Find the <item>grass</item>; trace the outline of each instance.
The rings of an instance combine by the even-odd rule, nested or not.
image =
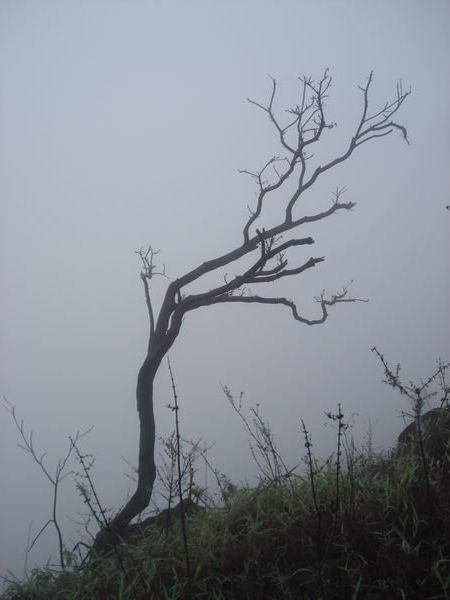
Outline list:
[[[406,445],[399,445],[389,456],[373,455],[370,438],[365,451],[358,451],[347,437],[347,426],[340,403],[336,414],[326,413],[337,432],[336,453],[321,465],[314,457],[310,436],[303,422],[306,473],[302,475],[287,467],[279,453],[270,427],[256,407],[247,418],[242,405],[242,395],[236,401],[227,387],[224,392],[247,431],[251,455],[259,471],[260,484],[255,488],[233,486],[225,477],[212,468],[200,443],[191,443],[187,453],[180,443],[177,396],[173,381],[177,433],[163,442],[164,455],[157,473],[169,508],[145,528],[133,526],[132,535],[108,555],[83,560],[60,545],[62,570],[36,569],[24,581],[12,580],[1,598],[5,600],[292,600],[379,600],[386,599],[425,600],[450,599],[450,421],[449,406],[450,388],[444,378],[450,364],[439,361],[436,373],[419,384],[401,382],[399,365],[394,372],[374,347],[384,367],[386,383],[411,400],[414,435]],[[195,459],[203,458],[214,474],[222,495],[221,506],[211,503],[200,510],[187,510],[197,505],[203,493],[195,484]],[[81,455],[75,442],[71,440],[70,452],[75,449],[83,469],[82,495],[97,521],[106,520],[89,474],[91,463],[88,456]],[[422,426],[423,405],[438,393],[431,386],[437,382],[439,386],[442,421],[434,433]],[[47,470],[13,409],[11,413],[27,449],[47,476]],[[51,479],[56,499],[59,478]],[[177,488],[180,502],[177,508],[172,505]],[[57,525],[55,508],[52,522]]]
[[[14,582],[3,595],[4,599],[78,600],[83,599],[218,599],[358,599],[399,598],[428,600],[450,597],[450,479],[448,454],[440,461],[430,461],[428,475],[433,502],[429,504],[427,487],[419,459],[413,454],[393,458],[352,456],[339,476],[339,506],[336,506],[336,468],[331,460],[319,469],[314,461],[309,464],[309,477],[290,476],[283,484],[263,485],[254,489],[234,489],[224,507],[200,511],[187,519],[187,531],[192,572],[189,587],[180,524],[176,523],[168,536],[161,528],[151,526],[133,542],[121,545],[116,553],[58,573],[47,570],[34,571],[26,582]],[[311,475],[315,494],[313,499]]]

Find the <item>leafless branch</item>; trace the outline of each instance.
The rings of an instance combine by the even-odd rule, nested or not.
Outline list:
[[[66,477],[72,473],[71,471],[64,472],[74,449],[74,442],[77,442],[91,431],[92,427],[84,432],[77,431],[74,437],[69,439],[69,444],[67,452],[62,459],[59,459],[56,465],[54,474],[51,474],[44,461],[46,455],[37,453],[34,445],[33,432],[27,434],[25,428],[24,421],[18,419],[16,412],[16,407],[13,405],[4,397],[4,404],[5,408],[10,414],[19,433],[23,443],[17,445],[31,455],[33,459],[38,465],[53,489],[52,509],[52,513],[51,517],[40,530],[29,546],[28,551],[32,549],[39,538],[45,530],[47,526],[53,524],[57,533],[60,562],[61,568],[65,569],[64,548],[62,532],[57,517],[57,509],[59,485]]]
[[[332,81],[327,69],[323,76],[317,83],[309,77],[300,78],[302,89],[300,104],[288,109],[288,113],[295,116],[287,125],[282,126],[274,111],[274,104],[277,88],[276,80],[272,78],[272,92],[267,106],[253,100],[248,101],[265,112],[278,133],[281,144],[288,153],[288,157],[277,157],[277,161],[284,160],[288,165],[283,173],[277,173],[277,180],[273,183],[263,181],[261,176],[264,171],[274,160],[269,161],[259,172],[252,174],[258,181],[259,190],[256,207],[252,212],[244,228],[244,241],[250,240],[250,228],[261,215],[265,198],[271,192],[281,187],[299,165],[298,185],[287,204],[285,222],[286,232],[294,221],[293,210],[301,195],[325,172],[347,159],[357,147],[370,140],[388,135],[395,130],[399,131],[407,143],[409,143],[406,128],[391,119],[412,91],[404,91],[401,80],[397,85],[395,99],[385,103],[382,109],[376,110],[373,114],[369,114],[369,90],[373,80],[373,73],[370,73],[366,84],[359,87],[363,94],[363,111],[354,135],[347,148],[341,155],[324,165],[318,165],[307,178],[306,147],[319,141],[324,131],[335,127],[336,123],[327,120],[325,114],[325,101]],[[294,125],[297,133],[295,143],[286,141],[288,135]]]
[[[283,481],[291,477],[297,467],[289,469],[284,460],[279,452],[269,423],[263,419],[259,409],[260,404],[250,408],[251,420],[245,415],[242,407],[243,393],[241,392],[237,401],[228,386],[224,385],[222,387],[224,393],[233,409],[239,417],[247,433],[250,451],[255,462],[259,470],[262,482],[266,485],[278,485]]]
[[[204,301],[202,305],[210,305],[222,303],[255,303],[271,305],[283,305],[289,308],[295,320],[307,325],[316,325],[324,323],[328,317],[328,307],[341,303],[368,302],[367,299],[348,297],[348,286],[344,286],[340,292],[334,294],[329,298],[325,297],[325,292],[322,292],[320,296],[314,299],[320,304],[322,313],[321,316],[315,319],[311,319],[301,316],[294,302],[284,297],[267,297],[255,295],[237,296],[231,295],[215,296]]]
[[[142,263],[141,280],[143,281],[146,303],[148,311],[150,324],[150,338],[153,336],[155,323],[154,319],[154,315],[149,288],[149,283],[153,277],[158,275],[166,277],[165,264],[162,271],[158,271],[156,266],[154,263],[154,257],[159,254],[159,250],[154,250],[150,245],[146,250],[142,248],[136,252],[140,257]]]

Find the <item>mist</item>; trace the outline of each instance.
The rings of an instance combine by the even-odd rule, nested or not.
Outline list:
[[[137,250],[150,244],[159,251],[157,262],[167,275],[151,282],[157,307],[170,280],[238,245],[257,190],[252,180],[237,169],[256,170],[282,149],[266,115],[245,100],[269,101],[272,75],[278,81],[277,114],[298,102],[299,76],[321,77],[328,67],[333,78],[326,113],[337,125],[320,142],[321,162],[338,154],[347,144],[361,115],[361,86],[374,70],[371,100],[375,107],[394,97],[397,80],[413,90],[395,118],[408,129],[410,146],[397,133],[364,145],[350,159],[328,173],[305,197],[305,212],[328,205],[337,186],[347,186],[345,200],[357,203],[353,210],[302,228],[302,235],[315,238],[314,255],[327,257],[317,268],[275,284],[268,291],[294,299],[305,315],[313,319],[321,308],[313,301],[325,289],[330,295],[351,282],[351,294],[370,302],[336,305],[323,325],[309,328],[294,321],[288,309],[272,306],[211,306],[189,313],[170,355],[179,396],[182,437],[210,444],[209,460],[235,482],[256,482],[257,471],[248,449],[246,434],[223,393],[223,384],[242,397],[246,408],[257,405],[270,425],[284,460],[294,467],[305,454],[299,419],[307,423],[316,456],[325,457],[334,449],[335,435],[323,414],[341,404],[357,444],[363,444],[370,428],[375,448],[389,450],[404,425],[400,412],[409,406],[382,382],[382,366],[370,349],[376,345],[392,364],[401,363],[404,379],[423,379],[434,371],[438,357],[449,360],[450,233],[449,192],[450,125],[448,68],[450,7],[444,0],[364,3],[354,1],[210,2],[4,0],[0,7],[0,63],[1,331],[0,392],[15,408],[51,469],[66,452],[69,435],[94,427],[80,445],[96,459],[92,474],[103,505],[116,511],[133,491],[132,468],[137,463],[138,429],[135,394],[136,378],[148,342],[148,318]],[[34,536],[50,517],[51,489],[36,464],[16,445],[21,440],[7,411],[1,412],[1,571],[22,576],[29,525]],[[68,548],[79,538],[81,514],[87,512],[70,476],[62,484],[58,510]],[[157,436],[169,436],[174,427],[169,372],[163,362],[155,389]],[[28,569],[57,557],[57,539],[49,527],[28,557]],[[199,483],[214,484],[201,474]]]

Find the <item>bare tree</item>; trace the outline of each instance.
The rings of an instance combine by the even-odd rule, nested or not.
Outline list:
[[[280,305],[289,309],[294,319],[302,324],[313,325],[324,323],[328,316],[328,308],[339,303],[354,302],[359,299],[349,297],[347,287],[327,298],[323,292],[316,299],[320,313],[312,319],[300,313],[294,301],[285,297],[258,295],[247,288],[301,274],[324,261],[323,256],[312,256],[301,264],[289,265],[288,252],[293,248],[315,244],[312,237],[293,237],[302,226],[325,219],[338,212],[352,209],[355,203],[342,201],[343,189],[337,189],[328,208],[312,214],[301,214],[298,200],[325,173],[348,159],[356,149],[368,141],[384,137],[397,130],[408,143],[406,129],[392,119],[411,91],[403,91],[401,80],[397,85],[395,97],[373,112],[369,108],[369,92],[373,77],[371,72],[364,86],[359,87],[362,94],[362,111],[353,134],[342,153],[323,165],[314,166],[312,147],[322,139],[324,133],[336,125],[325,117],[325,103],[332,80],[327,69],[318,82],[307,76],[300,78],[300,103],[287,110],[287,119],[285,123],[277,116],[274,105],[277,91],[277,81],[271,77],[272,88],[268,105],[248,100],[267,115],[281,144],[283,156],[273,156],[256,172],[242,171],[254,179],[257,187],[257,201],[243,227],[241,244],[220,256],[209,260],[169,283],[160,310],[156,316],[151,300],[150,285],[154,277],[165,273],[158,270],[155,261],[156,252],[151,247],[138,253],[142,262],[141,278],[143,283],[150,326],[147,353],[138,375],[136,395],[140,426],[137,489],[129,500],[110,522],[109,527],[99,532],[93,551],[101,551],[118,539],[132,519],[146,508],[150,501],[156,473],[154,458],[155,432],[153,405],[153,383],[162,360],[177,338],[184,318],[188,313],[201,307],[227,303]],[[283,215],[278,223],[265,229],[263,225],[264,208],[270,195],[281,190],[287,194]],[[229,278],[225,276],[214,288],[198,293],[187,293],[189,284],[201,281],[204,276],[214,273],[219,277],[221,269],[232,266],[238,274]],[[238,263],[242,259],[247,259],[245,267]]]

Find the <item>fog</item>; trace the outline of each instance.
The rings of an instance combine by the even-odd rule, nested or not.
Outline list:
[[[306,215],[330,203],[335,186],[347,186],[346,200],[357,203],[355,208],[302,228],[301,235],[314,237],[315,246],[299,256],[325,256],[327,260],[312,270],[269,287],[267,293],[294,298],[305,317],[316,317],[321,309],[313,300],[323,289],[332,294],[352,280],[351,293],[370,302],[334,306],[325,325],[308,327],[296,322],[285,307],[249,305],[212,306],[190,313],[170,354],[179,396],[182,436],[211,443],[210,461],[235,482],[257,481],[244,430],[221,390],[225,383],[237,396],[243,391],[245,409],[258,404],[287,463],[295,466],[305,454],[299,419],[305,419],[318,457],[332,452],[336,439],[323,414],[341,403],[357,443],[363,443],[370,425],[376,449],[389,449],[404,425],[399,413],[409,406],[382,382],[382,366],[370,350],[375,344],[392,364],[401,363],[405,380],[429,376],[439,357],[449,360],[449,190],[450,128],[448,71],[450,7],[447,1],[260,1],[42,1],[3,0],[0,6],[1,264],[1,336],[0,393],[14,406],[51,469],[66,452],[68,435],[94,427],[80,447],[97,458],[92,473],[103,506],[117,510],[133,489],[130,466],[137,461],[136,376],[147,347],[148,321],[137,250],[150,244],[159,251],[158,262],[170,280],[242,243],[242,230],[255,197],[255,184],[237,169],[256,170],[282,149],[267,116],[246,101],[247,96],[265,104],[271,93],[270,73],[278,81],[277,114],[298,102],[299,75],[321,76],[328,66],[334,79],[327,103],[327,116],[339,125],[322,136],[318,161],[335,156],[346,147],[360,116],[362,96],[358,88],[374,69],[371,97],[374,109],[393,97],[398,79],[413,90],[396,117],[409,130],[409,147],[398,132],[366,144],[311,189],[303,205]],[[34,536],[51,515],[51,489],[37,466],[17,445],[20,438],[7,411],[0,412],[1,461],[0,566],[22,576],[30,521]],[[70,476],[62,484],[58,511],[69,548],[83,528],[73,523],[85,509]],[[174,428],[168,367],[163,362],[157,382],[155,409],[158,435],[167,436]],[[28,569],[57,558],[57,539],[49,528],[28,557]],[[157,305],[169,281],[161,276],[152,282],[152,295]]]

